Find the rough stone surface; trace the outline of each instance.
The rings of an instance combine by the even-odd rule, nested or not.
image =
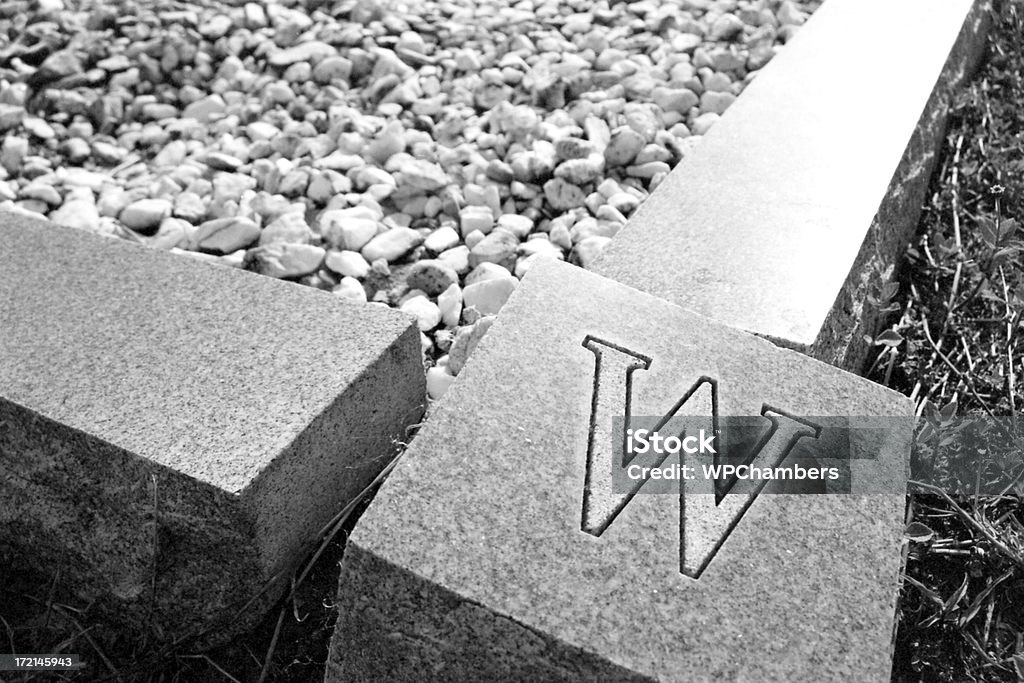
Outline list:
[[[869,286],[891,278],[894,261],[912,233],[942,135],[950,96],[976,62],[984,42],[984,4],[958,0],[938,4],[925,0],[829,0],[749,86],[695,151],[666,178],[592,267],[597,272],[729,325],[754,332],[841,366],[858,370],[866,353],[862,336],[872,334],[876,315],[865,301]],[[877,45],[915,44],[894,62],[888,50],[862,50],[865,34]],[[864,91],[885,106],[861,107]]]
[[[72,591],[73,604],[93,603],[102,617],[137,630],[159,627],[169,639],[208,625],[222,638],[255,622],[285,587],[278,581],[237,618],[233,615],[279,572],[286,578],[325,523],[379,472],[408,425],[418,420],[425,397],[418,332],[406,316],[388,309],[347,305],[328,293],[0,212],[0,240],[4,245],[4,265],[0,278],[0,462],[0,546],[32,563],[45,591],[59,565],[61,587]],[[154,514],[161,543],[156,565],[153,556]],[[147,612],[155,594],[155,613]]]
[[[600,538],[580,531],[596,355],[582,345],[588,334],[649,357],[650,367],[632,372],[632,415],[662,415],[702,375],[717,380],[722,415],[758,415],[764,403],[796,415],[912,415],[912,403],[893,392],[756,337],[710,323],[661,300],[565,264],[550,261],[534,268],[480,343],[350,537],[339,584],[339,615],[326,680],[463,681],[489,680],[884,681],[889,679],[893,612],[898,589],[904,494],[864,495],[855,470],[851,495],[761,495],[754,499],[698,579],[680,573],[679,496],[638,494]],[[895,430],[856,445],[881,456],[873,465],[899,490],[910,435]],[[687,529],[705,522],[689,508],[708,509],[705,495],[687,503]]]

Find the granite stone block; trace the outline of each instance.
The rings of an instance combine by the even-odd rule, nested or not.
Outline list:
[[[862,337],[875,333],[879,315],[868,296],[891,278],[904,247],[913,234],[945,129],[952,96],[968,77],[983,51],[990,4],[982,0],[829,0],[758,76],[696,148],[673,171],[617,235],[592,270],[731,326],[752,332],[854,372],[862,367],[868,349]]]
[[[885,388],[744,332],[721,326],[650,295],[566,264],[550,262],[531,269],[360,521],[347,546],[339,586],[339,612],[326,681],[634,680],[641,681],[887,681],[890,672],[892,625],[898,588],[909,427],[881,430],[868,437],[851,430],[850,449],[870,457],[853,461],[849,494],[798,495],[790,493],[715,496],[687,483],[682,494],[614,496],[599,471],[613,415],[694,415],[770,415],[803,416],[834,416],[853,421],[872,416],[912,417],[912,402]],[[790,463],[792,442],[771,437],[754,462]]]
[[[423,410],[424,386],[418,330],[408,317],[387,309],[346,303],[328,293],[218,265],[204,263],[11,214],[0,214],[0,471],[0,554],[39,574],[44,585],[55,578],[77,606],[92,603],[94,617],[177,639],[213,627],[220,638],[252,623],[276,596],[325,523],[382,470]]]

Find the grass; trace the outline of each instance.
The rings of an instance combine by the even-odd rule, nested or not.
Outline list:
[[[955,103],[941,161],[915,242],[909,248],[896,300],[901,304],[896,322],[875,340],[880,349],[870,376],[914,398],[921,417],[917,458],[930,458],[929,482],[912,484],[908,508],[908,557],[900,602],[893,679],[899,681],[1024,681],[1024,487],[1019,476],[995,493],[971,494],[970,481],[952,480],[955,471],[975,471],[977,488],[990,471],[977,469],[981,459],[977,441],[962,437],[969,425],[988,424],[986,463],[998,454],[1005,467],[1021,469],[1024,440],[1017,416],[1024,398],[1024,328],[1024,232],[1019,221],[1024,213],[1024,5],[1006,0],[997,6],[988,54],[980,73]]]

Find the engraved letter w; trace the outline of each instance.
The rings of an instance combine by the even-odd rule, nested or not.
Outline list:
[[[623,478],[618,478],[619,493],[613,487],[613,469],[628,467],[632,457],[625,449],[625,435],[633,419],[632,410],[633,374],[639,370],[648,370],[653,362],[651,358],[589,335],[583,341],[583,346],[595,355],[595,370],[582,513],[581,530],[594,536],[600,537],[645,483],[644,479],[627,480],[623,491]],[[730,494],[737,479],[706,481],[699,472],[694,480],[682,482],[679,496],[680,514],[680,571],[686,576],[698,578],[766,483],[762,482]],[[818,438],[822,428],[762,404],[761,414],[769,425],[753,443],[741,443],[720,432],[718,404],[718,385],[715,379],[703,375],[675,402],[657,423],[653,431],[661,429],[706,385],[710,392],[710,408],[701,412],[705,420],[709,417],[716,445],[715,465],[723,462],[773,468],[782,463],[801,437]],[[621,434],[613,434],[613,419],[616,415],[624,418]],[[657,467],[667,458],[667,454],[644,460],[648,466]],[[684,462],[697,463],[696,457],[684,456]]]

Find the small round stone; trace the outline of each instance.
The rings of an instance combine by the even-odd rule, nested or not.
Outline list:
[[[469,285],[463,290],[463,303],[465,308],[472,308],[484,316],[497,314],[516,288],[518,281],[514,277],[485,280]]]
[[[443,292],[452,285],[458,283],[459,279],[458,273],[447,264],[440,260],[428,259],[416,262],[408,271],[406,277],[406,284],[411,288],[421,290],[430,296],[436,296]]]
[[[455,379],[454,375],[449,374],[445,367],[437,366],[433,366],[427,370],[426,377],[426,385],[428,396],[433,400],[437,400],[441,398]]]
[[[441,312],[437,305],[424,296],[418,295],[408,299],[400,306],[400,310],[413,316],[416,318],[419,329],[424,332],[430,331],[440,323],[441,319]]]
[[[341,275],[360,279],[366,277],[370,270],[370,265],[362,255],[358,251],[342,250],[333,250],[327,252],[325,258],[325,266],[332,271]]]
[[[367,302],[367,297],[366,292],[362,284],[357,279],[350,277],[344,277],[338,285],[333,288],[332,292],[337,295],[345,299],[360,302]]]
[[[127,227],[143,233],[150,233],[156,230],[162,220],[171,214],[173,204],[167,199],[141,199],[126,206],[119,215],[119,220]]]

